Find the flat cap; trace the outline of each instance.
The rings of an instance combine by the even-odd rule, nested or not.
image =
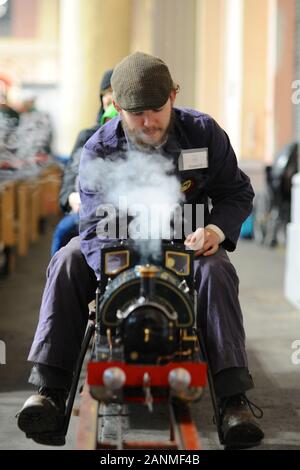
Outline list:
[[[173,87],[173,81],[168,68],[166,64],[160,59],[151,55],[140,52],[137,52],[124,58],[115,68],[111,78],[111,83],[116,103],[123,109],[127,111],[137,112],[145,110],[160,108],[167,102]]]

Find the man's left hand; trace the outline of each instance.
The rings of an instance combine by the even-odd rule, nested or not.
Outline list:
[[[193,233],[188,235],[184,243],[187,247],[195,251],[195,256],[201,256],[199,255],[208,256],[212,255],[218,251],[221,240],[218,234],[211,229],[199,228]]]

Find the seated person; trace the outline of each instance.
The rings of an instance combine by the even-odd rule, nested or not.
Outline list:
[[[60,193],[60,204],[61,208],[66,214],[58,224],[54,232],[51,247],[51,256],[53,256],[59,249],[67,244],[74,236],[78,235],[79,212],[80,204],[80,199],[78,189],[78,171],[81,151],[84,145],[87,141],[104,123],[118,114],[111,102],[112,98],[112,92],[110,82],[110,78],[112,74],[112,70],[108,70],[104,75],[101,82],[100,93],[100,100],[101,106],[97,117],[98,121],[96,125],[90,128],[82,130],[79,134],[76,141],[69,160],[64,171],[63,181]]]
[[[20,166],[19,161],[16,155],[17,148],[17,144],[15,136],[19,123],[20,116],[18,112],[9,105],[7,93],[7,86],[4,80],[0,78],[0,170],[16,171]]]
[[[20,121],[16,136],[17,140],[23,143],[18,146],[17,154],[21,161],[23,162],[24,170],[37,169],[41,166],[46,166],[51,162],[53,157],[52,152],[53,127],[49,113],[41,110],[37,105],[37,96],[33,91],[27,90],[23,90],[21,95],[22,99],[19,109],[20,113]]]
[[[141,149],[149,154],[159,152],[165,158],[178,163],[174,171],[186,191],[186,201],[194,207],[203,203],[205,211],[204,227],[198,227],[186,237],[182,237],[181,242],[195,250],[194,278],[197,295],[197,324],[204,340],[220,411],[222,430],[226,447],[244,448],[259,445],[264,435],[251,413],[253,409],[245,393],[255,386],[248,368],[242,312],[238,297],[239,278],[225,251],[235,250],[241,226],[251,211],[254,194],[249,179],[238,167],[236,158],[228,137],[212,117],[199,111],[174,107],[178,87],[173,81],[167,66],[161,59],[138,52],[123,59],[115,68],[111,80],[115,106],[120,116],[99,129],[84,146],[79,170],[81,207],[80,216],[80,237],[75,237],[51,259],[47,272],[47,280],[42,301],[39,322],[28,359],[34,363],[29,381],[38,387],[38,393],[27,400],[18,415],[18,427],[37,442],[49,444],[62,428],[66,400],[88,320],[88,304],[94,297],[100,273],[100,249],[109,239],[97,235],[97,224],[101,219],[97,212],[99,203],[107,203],[107,195],[99,189],[91,191],[85,173],[90,165],[108,159],[129,149]],[[192,166],[188,171],[188,178],[195,184],[186,186],[186,169],[180,167],[184,156],[184,165]],[[208,197],[213,204],[209,212]]]

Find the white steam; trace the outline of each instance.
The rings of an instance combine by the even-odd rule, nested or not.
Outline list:
[[[176,176],[171,174],[174,169],[173,161],[157,153],[150,154],[137,151],[132,151],[123,156],[103,159],[99,158],[82,168],[81,179],[82,188],[91,191],[100,192],[103,196],[103,204],[110,204],[115,207],[120,215],[126,210],[128,215],[134,217],[128,228],[129,237],[137,241],[144,257],[147,258],[148,254],[160,254],[161,239],[170,239],[172,235],[171,223],[174,213],[174,208],[179,205],[183,198],[180,188],[180,183]]]

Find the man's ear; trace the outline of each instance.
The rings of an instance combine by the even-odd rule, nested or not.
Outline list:
[[[118,112],[119,113],[121,113],[122,110],[118,104],[113,100],[114,101],[112,101],[115,108]]]

